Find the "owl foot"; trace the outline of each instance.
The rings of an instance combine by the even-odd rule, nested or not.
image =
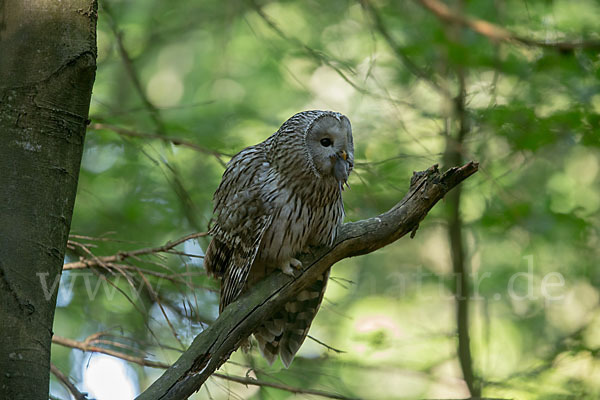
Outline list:
[[[285,263],[280,267],[283,273],[292,277],[296,276],[295,275],[295,271],[299,270],[303,267],[302,262],[297,259],[293,258],[292,257],[289,261]]]

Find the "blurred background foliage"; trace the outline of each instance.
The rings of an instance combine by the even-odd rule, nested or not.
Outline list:
[[[463,184],[459,207],[465,254],[464,268],[470,272],[469,330],[475,379],[484,396],[519,399],[596,398],[600,396],[599,226],[600,60],[597,47],[571,49],[496,41],[452,21],[443,21],[419,1],[216,1],[100,0],[98,35],[98,69],[72,227],[72,241],[66,263],[160,245],[191,233],[206,231],[211,215],[213,195],[229,156],[268,137],[292,114],[305,109],[329,109],[345,113],[353,123],[357,165],[344,198],[348,222],[370,217],[391,208],[405,193],[412,171],[425,169],[454,151],[463,159],[480,161],[480,172]],[[278,361],[269,367],[254,348],[248,356],[238,350],[219,372],[304,389],[316,389],[351,398],[462,398],[470,396],[457,355],[456,305],[446,203],[434,207],[413,240],[406,238],[372,254],[339,262],[333,269],[327,295],[309,334],[338,352],[308,338],[289,371]],[[218,283],[205,276],[201,257],[209,239],[202,237],[177,246],[177,254],[140,255],[86,269],[66,270],[62,276],[54,329],[56,335],[82,342],[98,347],[169,364],[216,315]],[[546,42],[597,39],[600,4],[594,0],[521,0],[455,1],[447,3],[454,12],[493,23],[523,37]],[[152,383],[163,370],[54,344],[52,361],[95,399],[131,398]],[[283,399],[297,396],[286,390],[244,385],[214,376],[193,398]],[[65,389],[54,379],[50,391],[54,398],[70,398]],[[467,127],[461,144],[452,141],[461,127]]]

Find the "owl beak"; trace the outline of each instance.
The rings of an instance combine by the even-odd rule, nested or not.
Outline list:
[[[348,155],[345,150],[341,150],[335,157],[334,171],[334,175],[340,185],[340,189],[344,191],[344,183],[348,188],[350,187],[347,182],[351,167],[351,163],[348,159]]]
[[[354,165],[352,160],[348,157],[348,153],[344,150],[341,150],[338,154],[339,158],[340,158],[347,162],[350,167],[350,169],[352,169]]]

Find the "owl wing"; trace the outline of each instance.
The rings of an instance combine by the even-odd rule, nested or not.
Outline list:
[[[263,235],[271,223],[272,219],[267,202],[262,197],[262,186],[269,167],[261,146],[253,146],[244,150],[234,157],[228,164],[221,183],[214,196],[215,206],[215,223],[209,232],[213,238],[207,249],[204,260],[205,268],[209,274],[222,279],[222,284],[220,302],[220,311],[237,298],[243,290],[247,280],[249,272],[258,252]]]

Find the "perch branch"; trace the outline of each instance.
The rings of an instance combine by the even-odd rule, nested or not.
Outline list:
[[[307,286],[313,282],[334,264],[342,259],[369,253],[389,244],[410,232],[414,232],[431,208],[454,187],[478,170],[478,163],[470,162],[464,166],[452,168],[442,174],[435,165],[427,170],[413,174],[408,194],[401,201],[384,214],[362,221],[342,225],[333,246],[310,249],[310,253],[298,256],[305,268],[293,278],[278,271],[260,282],[236,301],[228,306],[214,323],[195,338],[188,350],[157,380],[136,399],[140,400],[175,399],[187,398],[199,389],[202,385],[229,357],[250,334],[266,319]]]
[[[463,15],[452,10],[445,4],[437,0],[417,0],[421,5],[431,12],[437,17],[443,21],[462,25],[482,35],[495,42],[509,42],[523,44],[523,45],[553,49],[561,51],[572,51],[579,48],[584,49],[600,49],[600,40],[594,40],[553,41],[543,41],[520,36],[504,28],[484,20]]]

